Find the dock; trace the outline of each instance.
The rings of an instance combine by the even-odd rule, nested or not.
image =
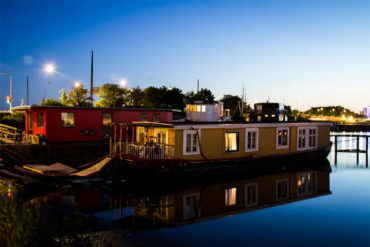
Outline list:
[[[359,163],[359,154],[361,153],[365,153],[366,161],[365,159],[366,168],[368,168],[368,158],[369,140],[370,136],[366,135],[362,135],[342,134],[336,134],[330,136],[334,137],[334,160],[335,166],[337,163],[337,153],[340,152],[352,153],[356,153],[356,159],[358,165]],[[351,149],[338,149],[338,139],[339,139],[343,137],[348,137],[355,138],[356,140],[356,147]],[[360,139],[363,139],[361,138],[365,139],[365,150],[360,149]]]

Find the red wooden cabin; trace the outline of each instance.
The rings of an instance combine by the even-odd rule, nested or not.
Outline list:
[[[24,110],[26,113],[26,134],[31,134],[44,136],[49,143],[66,142],[97,141],[103,141],[110,137],[112,122],[123,122],[130,123],[134,121],[169,122],[173,121],[173,112],[169,109],[155,109],[133,108],[103,108],[81,107],[49,106],[25,106],[13,108],[16,110]]]

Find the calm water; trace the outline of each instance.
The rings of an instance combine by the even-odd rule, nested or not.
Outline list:
[[[370,169],[365,167],[365,155],[360,153],[359,164],[356,164],[356,154],[339,152],[337,165],[334,164],[334,156],[332,151],[326,162],[293,166],[285,166],[269,171],[258,171],[232,178],[202,181],[180,185],[169,185],[147,184],[143,186],[124,184],[112,190],[109,183],[68,186],[32,199],[31,203],[45,202],[49,204],[57,204],[68,205],[79,211],[87,212],[115,228],[128,229],[139,238],[145,239],[144,244],[151,246],[370,246]],[[341,149],[355,148],[355,139],[345,137],[340,144]],[[361,142],[359,146],[364,148],[366,142]]]

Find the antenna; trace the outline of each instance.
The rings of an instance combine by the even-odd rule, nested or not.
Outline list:
[[[29,105],[29,76],[27,76],[27,105]]]
[[[90,86],[90,91],[91,103],[93,103],[93,51],[91,51],[91,70],[90,81],[91,85]]]
[[[240,116],[242,117],[243,116],[244,108],[244,84],[243,82],[242,91],[242,95],[241,99],[242,97],[241,103]]]

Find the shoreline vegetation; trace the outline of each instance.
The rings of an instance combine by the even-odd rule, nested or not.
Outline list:
[[[149,87],[142,89],[139,87],[129,89],[123,88],[116,84],[107,83],[99,87],[98,95],[99,99],[93,103],[91,98],[88,94],[88,90],[81,86],[70,90],[68,93],[63,89],[59,91],[61,95],[59,99],[52,98],[44,98],[40,103],[41,106],[62,106],[85,107],[102,107],[125,108],[155,108],[178,109],[183,110],[186,104],[196,101],[201,101],[204,103],[215,103],[215,97],[210,89],[202,88],[197,92],[190,91],[184,94],[181,89],[174,87]],[[308,116],[315,116],[349,118],[363,118],[364,116],[355,113],[341,106],[326,106],[312,107],[308,110],[303,112],[286,105],[285,108],[289,117],[289,121],[306,121]],[[252,105],[240,96],[226,94],[218,101],[224,103],[224,109],[230,109],[231,116],[240,120],[239,116],[253,112]],[[23,112],[15,112],[13,113],[0,115],[0,123],[12,126],[22,130],[25,128],[25,117]],[[244,109],[241,114],[240,109]],[[240,107],[241,102],[244,106]]]

